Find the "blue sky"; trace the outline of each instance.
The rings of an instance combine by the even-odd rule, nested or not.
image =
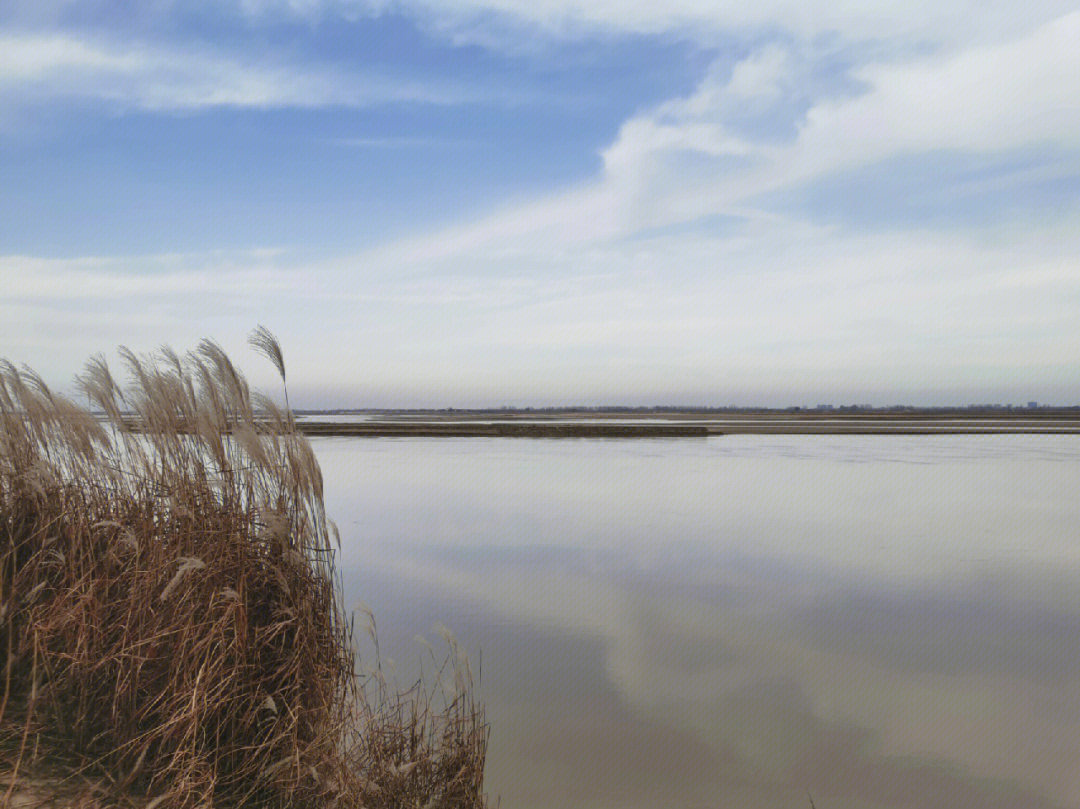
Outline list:
[[[451,406],[584,404],[728,404],[1080,402],[1080,2],[794,2],[511,0],[236,0],[232,2],[0,2],[0,355],[32,365],[62,388],[92,352],[192,345],[203,335],[218,338],[258,383],[273,384],[269,370],[244,349],[244,334],[260,322],[284,342],[294,402],[307,406]]]

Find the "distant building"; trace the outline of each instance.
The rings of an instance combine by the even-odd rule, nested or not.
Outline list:
[[[1028,401],[1027,406],[1030,409],[1035,409],[1039,406],[1037,401]]]

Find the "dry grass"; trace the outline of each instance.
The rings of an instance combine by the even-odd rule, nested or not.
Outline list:
[[[101,419],[54,393],[31,371],[0,361],[0,734],[0,807],[25,804],[28,778],[50,785],[48,795],[79,794],[102,805],[161,807],[482,807],[487,725],[474,695],[466,661],[448,635],[449,655],[432,673],[439,684],[402,690],[385,680],[376,650],[366,673],[358,672],[351,619],[344,613],[334,561],[335,529],[324,513],[321,470],[289,411],[252,392],[218,345],[206,340],[184,358],[165,348],[154,358],[122,351],[132,382],[123,388],[100,357],[91,360],[78,384]],[[285,375],[281,350],[273,336],[261,328],[251,341]]]

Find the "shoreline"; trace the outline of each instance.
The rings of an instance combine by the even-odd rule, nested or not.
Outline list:
[[[752,434],[758,435],[972,435],[1035,434],[1080,435],[1080,416],[1069,418],[1035,418],[937,417],[908,418],[893,416],[802,416],[763,418],[759,416],[731,417],[684,417],[661,421],[653,417],[632,418],[618,413],[618,421],[592,416],[587,421],[538,419],[531,417],[515,417],[483,420],[455,417],[343,421],[297,420],[297,430],[307,436],[340,437],[509,437],[532,438],[701,438],[716,435]]]

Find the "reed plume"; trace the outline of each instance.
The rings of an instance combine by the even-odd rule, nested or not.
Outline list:
[[[455,644],[444,662],[458,677],[453,688],[398,688],[385,678],[377,654],[360,670],[351,618],[345,613],[334,558],[336,529],[324,512],[322,471],[289,410],[254,392],[217,343],[205,340],[183,357],[166,348],[151,357],[120,350],[131,381],[119,385],[103,357],[92,357],[76,382],[90,409],[52,391],[34,371],[0,360],[0,799],[0,808],[26,798],[26,779],[48,786],[50,796],[88,790],[95,806],[194,807],[481,807],[488,727]],[[250,340],[286,378],[282,352],[274,336],[261,326]]]

